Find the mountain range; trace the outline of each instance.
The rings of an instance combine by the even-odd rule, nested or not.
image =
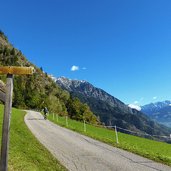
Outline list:
[[[123,103],[123,102],[109,94],[103,90],[99,88],[94,87],[93,85],[86,81],[80,80],[73,80],[63,77],[59,77],[61,78],[57,78],[56,83],[62,88],[70,92],[73,97],[78,97],[83,103],[87,103],[90,107],[94,114],[99,117],[101,122],[106,125],[110,126],[112,125],[116,125],[123,128],[135,131],[144,132],[151,134],[163,135],[170,134],[171,130],[164,126],[157,123],[153,121],[147,116],[141,112],[135,109],[130,108],[129,106]]]
[[[149,134],[166,135],[170,134],[171,130],[164,126],[160,125],[153,121],[147,116],[141,112],[135,109],[130,108],[118,99],[112,96],[103,90],[95,87],[87,81],[72,80],[62,77],[57,79],[56,83],[49,77],[47,73],[43,72],[43,68],[41,66],[40,68],[34,65],[29,61],[25,57],[20,50],[16,49],[13,45],[9,43],[8,39],[2,31],[0,31],[0,66],[33,66],[36,72],[32,75],[28,76],[14,76],[14,83],[13,106],[18,108],[29,109],[36,109],[41,110],[43,106],[47,106],[50,111],[57,113],[64,116],[68,115],[70,117],[77,120],[81,120],[85,119],[89,122],[94,124],[98,124],[100,120],[104,124],[110,126],[115,125],[131,130],[148,133]],[[6,82],[6,77],[2,74],[0,78],[2,85]]]
[[[165,100],[167,101],[152,103],[142,106],[141,107],[141,111],[151,118],[151,119],[169,127],[171,127],[171,101],[169,100]]]

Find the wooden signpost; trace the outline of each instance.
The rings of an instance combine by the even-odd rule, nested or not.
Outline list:
[[[30,75],[34,73],[34,68],[32,67],[23,67],[7,66],[3,66],[5,67],[0,67],[0,74],[6,74],[7,76],[6,88],[5,92],[0,89],[0,100],[5,103],[4,112],[3,124],[2,131],[2,137],[1,154],[0,167],[0,171],[7,171],[8,167],[8,152],[9,136],[10,124],[10,120],[12,104],[13,85],[13,75]]]

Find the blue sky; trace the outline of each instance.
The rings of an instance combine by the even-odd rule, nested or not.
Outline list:
[[[171,6],[171,0],[165,0],[88,0],[84,1],[74,0],[31,0],[27,1],[19,0],[12,1],[8,0],[1,0],[0,11],[1,20],[0,21],[0,28],[8,37],[10,41],[16,48],[20,49],[23,53],[31,62],[44,69],[47,73],[52,74],[57,77],[64,76],[74,79],[83,79],[88,81],[94,85],[103,89],[114,96],[118,98],[127,104],[131,103],[141,105],[149,103],[168,99],[171,100]],[[77,66],[80,70],[71,71],[71,66]]]

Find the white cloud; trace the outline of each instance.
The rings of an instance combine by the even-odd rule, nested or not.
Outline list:
[[[141,110],[141,107],[137,105],[133,104],[129,104],[128,106],[133,109],[135,109],[139,111]]]
[[[155,96],[151,99],[156,100],[158,98]]]
[[[79,70],[79,66],[72,65],[74,66],[71,67],[71,71],[78,71]]]

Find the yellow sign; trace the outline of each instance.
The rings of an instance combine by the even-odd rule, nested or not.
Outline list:
[[[34,67],[23,67],[9,66],[2,66],[4,67],[0,67],[0,74],[7,74],[22,75],[29,75],[33,74],[35,70],[34,71]]]

